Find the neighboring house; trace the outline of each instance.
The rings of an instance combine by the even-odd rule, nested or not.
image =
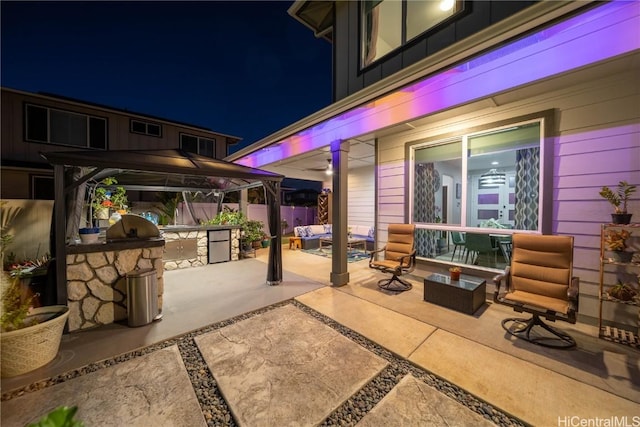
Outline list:
[[[30,93],[2,87],[1,92],[1,199],[53,199],[53,169],[39,156],[40,152],[82,149],[109,150],[136,149],[166,149],[181,148],[187,151],[219,159],[229,155],[229,147],[242,139],[237,137],[223,134],[198,126],[82,101],[51,94]]]
[[[293,3],[289,13],[333,44],[333,104],[229,156],[227,160],[284,174],[288,177],[327,180],[322,172],[313,173],[331,160],[335,174],[324,186],[333,188],[333,230],[345,233],[348,224],[375,225],[377,247],[384,245],[388,223],[416,223],[418,259],[443,268],[451,259],[442,259],[440,241],[452,231],[492,233],[499,239],[515,232],[575,235],[574,274],[581,277],[580,314],[598,318],[599,247],[600,224],[610,220],[610,205],[597,194],[603,185],[614,186],[622,179],[640,185],[640,1],[591,2],[587,1],[539,2],[503,1],[297,1]],[[350,281],[345,264],[333,263],[332,284],[341,285]],[[640,200],[637,192],[629,206],[635,221],[640,221]],[[468,266],[489,275],[497,266]],[[335,257],[347,257],[338,245]],[[637,320],[637,308],[627,312]],[[615,274],[605,279],[615,284]],[[613,318],[613,309],[603,316]]]

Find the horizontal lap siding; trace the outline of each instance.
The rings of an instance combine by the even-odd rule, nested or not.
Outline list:
[[[640,185],[640,84],[637,78],[638,66],[615,74],[580,82],[572,86],[556,85],[548,92],[533,90],[527,87],[494,97],[498,107],[486,108],[480,102],[475,112],[468,106],[460,108],[460,114],[451,111],[441,115],[445,119],[437,120],[439,115],[432,116],[430,123],[416,129],[399,133],[379,139],[378,210],[378,227],[384,230],[389,223],[405,221],[405,168],[405,143],[430,139],[453,132],[462,134],[465,129],[550,109],[555,111],[555,127],[557,134],[553,143],[553,233],[575,236],[574,275],[580,277],[581,314],[598,318],[597,303],[599,272],[599,243],[600,223],[610,220],[611,206],[597,194],[603,185],[614,186],[622,179]],[[628,208],[634,214],[634,221],[640,221],[640,192],[636,192]],[[605,282],[615,281],[615,275],[608,273],[605,277]]]
[[[349,199],[348,222],[349,225],[361,225],[374,226],[375,220],[375,189],[373,175],[374,177],[374,166],[354,169],[349,171],[348,182],[348,201]]]
[[[600,224],[610,220],[611,205],[597,194],[603,185],[614,186],[622,179],[634,183],[640,183],[640,93],[636,70],[590,83],[588,90],[564,99],[560,111],[559,135],[554,152],[554,233],[575,235],[574,274],[580,278],[580,293],[583,299],[597,299],[599,283]],[[582,314],[596,318],[598,304],[588,303],[579,308]],[[635,212],[636,220],[640,220],[640,202],[636,193],[629,206],[629,212]],[[604,285],[613,284],[618,280],[615,271],[609,270],[604,277]],[[605,311],[605,318],[614,318]]]

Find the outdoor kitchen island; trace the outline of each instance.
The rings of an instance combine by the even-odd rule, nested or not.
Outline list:
[[[67,304],[70,310],[68,323],[70,331],[86,329],[127,319],[126,294],[127,288],[126,275],[136,270],[155,269],[157,281],[158,307],[162,312],[163,294],[163,274],[164,270],[201,266],[210,263],[209,249],[216,251],[211,262],[220,262],[226,256],[226,260],[238,260],[240,249],[240,228],[236,226],[213,226],[174,226],[167,228],[160,228],[160,237],[144,239],[136,238],[107,241],[102,240],[96,243],[70,245],[66,246],[67,286]]]

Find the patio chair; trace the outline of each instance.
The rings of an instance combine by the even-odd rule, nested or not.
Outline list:
[[[402,280],[399,276],[410,273],[415,267],[416,252],[414,248],[414,240],[415,224],[390,224],[388,228],[388,240],[386,245],[382,249],[372,252],[370,256],[369,267],[393,275],[388,279],[383,279],[378,282],[378,286],[382,289],[400,292],[409,290],[413,287],[409,282]],[[380,260],[375,259],[377,254],[384,252],[384,258]]]
[[[518,318],[509,318],[502,321],[503,328],[511,335],[545,347],[560,348],[571,348],[576,345],[575,340],[569,335],[544,323],[539,317],[543,317],[550,321],[560,320],[575,324],[578,306],[579,279],[572,276],[573,256],[573,236],[561,236],[514,234],[512,238],[512,248],[511,265],[506,267],[505,272],[494,278],[495,285],[494,302],[512,307],[517,312],[531,313],[532,317],[528,319]]]

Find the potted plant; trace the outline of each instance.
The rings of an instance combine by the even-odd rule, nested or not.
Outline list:
[[[630,285],[624,284],[620,281],[618,283],[610,288],[608,292],[608,295],[613,298],[623,301],[632,301],[636,297],[637,293]]]
[[[96,183],[91,190],[89,207],[90,206],[92,213],[92,217],[96,219],[109,219],[109,209],[114,209],[122,214],[125,213],[129,203],[126,191],[123,187],[119,186],[112,190],[110,187],[117,183],[116,179],[112,177],[107,177]]]
[[[460,279],[460,277],[462,270],[460,267],[451,267],[449,268],[450,278],[451,280],[455,280],[456,281]]]
[[[632,232],[622,229],[608,229],[605,233],[604,240],[606,249],[610,252],[612,260],[618,262],[630,262],[634,253],[631,252],[624,252],[627,246],[626,241],[630,236]]]
[[[261,247],[261,242],[263,238],[264,233],[263,232],[264,225],[262,221],[254,220],[247,220],[243,226],[244,236],[245,239],[252,244],[253,247],[257,249],[257,248]]]
[[[43,366],[53,360],[58,352],[64,326],[70,311],[67,306],[59,305],[32,308],[33,296],[29,297],[23,296],[20,277],[12,277],[2,274],[2,314],[0,318],[0,338],[2,363],[0,371],[2,377],[11,377],[23,374]]]
[[[614,213],[611,214],[612,218],[612,223],[617,224],[629,224],[631,219],[632,214],[627,212],[627,204],[630,197],[636,190],[636,185],[631,185],[626,181],[620,181],[615,192],[606,186],[603,186],[599,193],[600,196],[604,198],[614,206]]]

